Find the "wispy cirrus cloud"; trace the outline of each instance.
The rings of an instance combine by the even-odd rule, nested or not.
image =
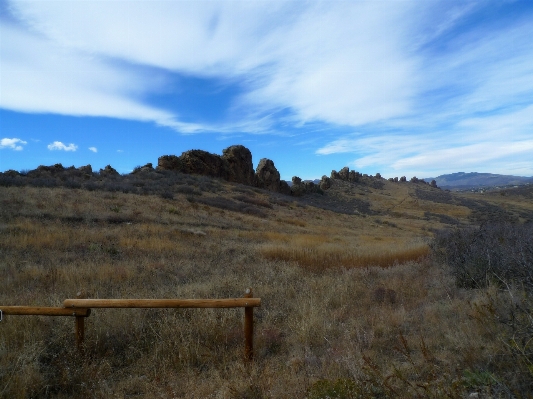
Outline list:
[[[89,147],[88,149],[92,152],[97,153],[98,151],[96,147]]]
[[[22,23],[19,27],[7,24],[2,28],[9,45],[2,50],[5,76],[11,76],[5,88],[1,106],[26,112],[54,112],[72,115],[106,116],[151,121],[187,133],[203,131],[269,131],[268,116],[286,108],[294,122],[321,121],[338,124],[366,123],[403,114],[408,110],[413,92],[411,81],[416,74],[416,60],[402,52],[411,11],[418,7],[410,2],[376,3],[319,2],[315,3],[274,2],[264,3],[230,2],[130,2],[126,8],[122,2],[35,2],[11,1],[11,10]],[[131,66],[144,66],[177,74],[223,78],[229,85],[238,82],[243,92],[236,94],[229,109],[230,120],[213,124],[180,119],[180,111],[151,106],[142,99],[163,89],[165,81],[149,77],[155,73]],[[15,90],[22,85],[29,87],[32,82],[31,90]],[[51,95],[60,91],[61,96]]]
[[[352,165],[395,172],[403,167],[416,174],[464,165],[479,170],[486,164],[508,157],[498,165],[506,170],[516,168],[533,175],[533,163],[517,147],[528,148],[528,137],[533,125],[522,115],[530,112],[533,101],[533,8],[527,1],[497,2],[435,0],[428,2],[411,1],[369,2],[170,2],[166,1],[102,2],[9,1],[9,7],[14,19],[0,25],[3,40],[0,52],[2,93],[0,107],[23,112],[43,112],[82,116],[102,116],[148,122],[171,128],[183,134],[214,132],[224,135],[248,133],[267,133],[286,137],[296,133],[306,137],[299,141],[316,142],[318,156],[353,153]],[[193,93],[182,83],[192,77],[206,87],[208,93],[227,91],[216,117],[212,117],[210,95],[190,114],[186,106]],[[304,129],[311,124],[324,126],[330,132],[340,126],[339,132],[353,131],[357,134],[340,133],[327,137]],[[491,135],[498,120],[508,124]],[[454,157],[462,148],[467,157]],[[170,97],[170,101],[159,101],[159,96]],[[435,160],[448,164],[438,167]]]
[[[67,145],[59,141],[54,141],[54,142],[48,145],[47,148],[52,151],[57,150],[62,151],[73,152],[77,150],[78,146],[72,143]]]
[[[497,168],[501,173],[531,175],[530,155],[533,148],[533,137],[531,133],[533,126],[533,105],[518,111],[462,120],[450,130],[440,130],[424,135],[413,133],[371,135],[367,134],[357,134],[347,135],[331,142],[316,151],[317,155],[350,154],[357,155],[351,163],[354,168],[364,169],[372,167],[388,176],[395,176],[399,173],[420,176],[435,176],[449,172],[452,166],[455,170],[474,170],[488,172]]]
[[[27,145],[27,142],[18,138],[3,138],[1,139],[0,140],[0,149],[8,148],[17,151],[22,151],[23,149],[23,145]]]

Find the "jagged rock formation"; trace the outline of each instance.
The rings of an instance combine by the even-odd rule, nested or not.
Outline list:
[[[260,188],[266,189],[275,192],[280,192],[280,175],[274,164],[272,160],[265,158],[260,160],[258,165],[256,169],[256,186]]]
[[[181,158],[184,173],[192,174],[196,174],[222,178],[227,180],[229,174],[220,156],[201,150],[191,150],[183,153],[180,158]]]
[[[91,175],[92,173],[92,167],[89,163],[89,165],[78,167],[80,168],[77,168],[78,171],[85,175]]]
[[[331,186],[331,179],[329,178],[325,175],[323,175],[319,185],[322,190],[326,190],[330,188]]]
[[[135,168],[132,172],[132,174],[143,173],[155,171],[154,170],[152,163],[147,163],[146,165],[139,167]]]
[[[338,174],[340,179],[345,181],[349,181],[350,173],[350,169],[347,167],[345,167],[341,169]]]
[[[51,166],[47,166],[41,165],[36,169],[28,172],[28,177],[45,177],[54,176],[59,173],[63,172],[66,169],[62,166],[63,165],[59,163]]]
[[[292,179],[291,194],[294,196],[301,196],[306,193],[306,188],[305,183],[302,182],[301,178],[294,176]]]
[[[229,147],[223,151],[222,159],[226,161],[229,173],[228,181],[250,185],[254,185],[254,173],[252,159],[252,155],[249,149],[241,145],[235,145]]]
[[[254,175],[251,152],[245,147],[241,145],[237,145],[229,147],[223,151],[223,155],[221,156],[201,150],[192,150],[184,152],[181,156],[169,155],[163,156],[158,159],[158,163],[157,170],[170,170],[188,174],[196,174],[220,178],[233,182],[249,185],[253,185],[254,181]]]
[[[196,174],[219,178],[232,182],[253,186],[289,195],[291,191],[287,183],[280,180],[280,175],[278,171],[275,167],[273,161],[265,158],[260,161],[254,174],[251,151],[242,145],[234,145],[223,150],[223,155],[221,156],[200,150],[193,150],[184,152],[181,156],[168,155],[160,157],[158,160],[157,170],[170,170],[188,174]]]
[[[110,166],[112,165],[107,165],[104,169],[100,169],[99,172],[100,176],[104,177],[113,176],[118,176],[119,174],[115,169]]]
[[[354,183],[358,182],[360,179],[361,175],[359,172],[351,170],[347,167],[343,167],[339,172],[333,170],[330,175],[331,179],[337,179]],[[324,180],[324,177],[321,179]]]
[[[300,177],[294,176],[292,179],[292,183],[291,190],[290,194],[297,197],[312,193],[322,193],[323,195],[323,190],[320,185],[315,184],[313,181],[302,181]],[[329,180],[325,175],[324,177]]]
[[[195,174],[228,179],[229,174],[228,169],[221,157],[202,150],[192,150],[181,153],[183,154],[179,157],[175,156],[175,155],[163,156],[158,159],[158,163],[157,170],[170,170],[188,174]]]
[[[180,157],[173,155],[165,155],[158,158],[158,164],[156,169],[159,170],[169,170],[183,172],[183,165]]]

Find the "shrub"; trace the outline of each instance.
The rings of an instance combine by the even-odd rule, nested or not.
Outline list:
[[[174,197],[173,193],[169,191],[165,191],[160,194],[161,199],[162,198],[165,199],[172,200]]]
[[[63,184],[63,186],[69,188],[74,189],[78,189],[82,187],[81,183],[77,181],[72,179],[67,179]]]
[[[450,266],[458,286],[466,288],[485,288],[491,283],[505,287],[512,283],[525,288],[533,294],[533,226],[505,223],[484,224],[479,228],[467,228],[437,232],[433,246],[433,252],[439,260],[443,261]]]

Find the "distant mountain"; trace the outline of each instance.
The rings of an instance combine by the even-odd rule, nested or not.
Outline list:
[[[443,175],[433,178],[425,178],[424,181],[430,181],[434,179],[439,187],[449,189],[459,190],[485,188],[497,186],[522,185],[529,183],[533,183],[533,177],[526,177],[506,175],[502,175],[487,173],[479,173],[473,172],[469,173],[461,172]]]

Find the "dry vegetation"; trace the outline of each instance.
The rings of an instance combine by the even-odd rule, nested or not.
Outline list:
[[[420,194],[411,184],[385,183],[383,190],[340,183],[325,195],[294,199],[240,186],[201,179],[155,195],[69,188],[0,187],[0,305],[58,306],[81,291],[89,298],[220,298],[241,296],[248,285],[263,302],[255,311],[255,361],[249,365],[243,362],[242,309],[124,309],[94,310],[86,322],[85,354],[78,354],[75,347],[72,317],[6,316],[0,324],[0,397],[5,398],[366,398],[406,397],[459,398],[476,393],[480,397],[532,397],[531,326],[527,324],[529,294],[518,287],[502,287],[495,283],[476,289],[458,287],[449,266],[429,255],[433,229],[475,223],[477,199],[426,189],[431,194]],[[523,295],[520,304],[526,308],[521,341],[513,340],[513,330],[501,322],[516,303],[516,293]],[[510,211],[522,220],[530,215],[530,204],[515,197]],[[352,196],[368,203],[345,201],[337,213],[333,207]],[[498,198],[491,202],[492,210],[502,208]]]

